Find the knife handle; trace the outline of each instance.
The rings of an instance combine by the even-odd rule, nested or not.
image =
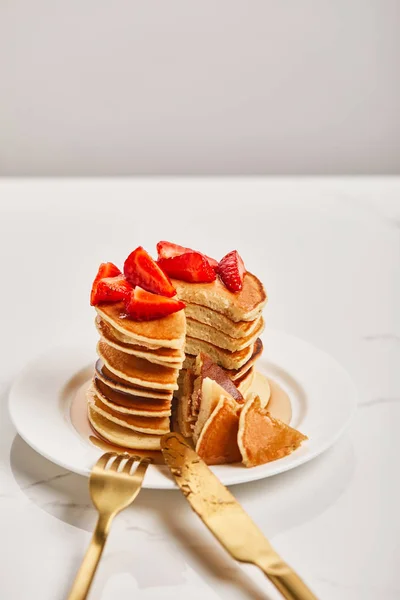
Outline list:
[[[280,592],[286,600],[318,600],[304,582],[283,560],[279,558],[278,568],[272,568],[270,563],[266,567],[261,562],[256,565],[266,574],[269,579]]]

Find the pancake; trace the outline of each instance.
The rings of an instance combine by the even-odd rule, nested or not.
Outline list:
[[[262,342],[259,337],[255,342],[253,349],[253,353],[249,359],[243,366],[238,369],[230,370],[226,370],[227,373],[232,380],[236,381],[242,377],[255,363],[261,355],[263,351],[263,346]]]
[[[197,356],[194,374],[196,376],[193,383],[193,391],[190,406],[190,413],[196,420],[193,432],[193,438],[196,443],[205,424],[221,398],[227,395],[231,398],[238,404],[244,404],[244,398],[239,390],[226,373],[224,369],[215,364],[207,355],[202,353]],[[253,373],[250,371],[246,378],[247,387],[250,385]]]
[[[157,365],[148,361],[137,357],[133,355],[129,355],[110,346],[105,341],[100,341],[97,346],[97,353],[108,369],[119,377],[133,384],[156,389],[173,390],[178,388],[177,383],[178,369]]]
[[[107,405],[110,409],[123,414],[128,414],[144,416],[167,417],[171,415],[171,400],[162,400],[150,398],[132,396],[123,392],[113,389],[108,386],[101,380],[95,376],[93,382],[95,388],[95,392],[102,402]]]
[[[186,336],[186,349],[189,355],[196,355],[202,352],[206,354],[215,362],[219,365],[227,369],[238,369],[244,365],[249,360],[253,353],[253,349],[254,345],[251,345],[241,350],[234,352],[220,348],[210,343],[203,340],[200,340]]]
[[[252,395],[246,403],[242,410],[239,420],[238,442],[244,464],[248,467],[260,465],[283,457],[288,455],[298,448],[303,441],[308,437],[279,420],[272,417],[257,395]]]
[[[241,378],[233,382],[242,395],[245,396],[248,394],[253,382],[255,374],[255,368],[253,367],[247,371]]]
[[[235,322],[244,321],[252,321],[260,316],[261,312],[267,301],[267,296],[264,288],[260,280],[248,271],[244,276],[242,291],[234,293],[228,290],[218,276],[213,283],[190,283],[174,279],[171,280],[177,292],[178,298],[186,303],[195,304],[215,310]]]
[[[248,360],[244,365],[238,369],[224,369],[225,371],[233,381],[239,379],[254,365],[256,361],[261,355],[263,350],[263,346],[262,342],[259,337],[254,343],[253,352],[251,356]],[[186,353],[185,360],[182,366],[183,369],[195,369],[196,355],[188,353]]]
[[[159,345],[150,343],[146,341],[140,341],[128,335],[123,333],[117,329],[113,326],[111,321],[107,321],[98,314],[97,313],[95,320],[96,328],[97,326],[97,321],[101,322],[105,327],[108,327],[108,331],[111,332],[113,337],[115,341],[122,342],[122,344],[139,345],[144,348],[151,350],[160,350],[161,348]],[[165,350],[177,350],[179,353],[179,350],[170,348],[162,348]]]
[[[194,382],[192,400],[192,414],[197,416],[201,397],[202,381],[206,378],[216,381],[222,389],[233,397],[238,403],[244,403],[244,399],[242,395],[235,385],[223,369],[213,362],[209,356],[203,353],[200,353],[196,360],[194,372],[196,376]]]
[[[172,396],[173,392],[169,390],[163,390],[159,389],[147,388],[140,386],[134,385],[119,377],[107,369],[107,367],[103,364],[101,360],[98,360],[95,366],[96,376],[108,386],[115,390],[123,392],[127,394],[141,398],[149,398],[167,400],[172,400]]]
[[[153,435],[136,432],[128,428],[113,423],[92,409],[92,405],[88,404],[88,419],[93,430],[103,439],[122,448],[146,450],[160,450],[160,441],[162,436]]]
[[[252,334],[258,326],[258,322],[261,317],[257,317],[252,321],[241,321],[235,322],[222,314],[211,309],[197,304],[186,303],[185,312],[187,319],[190,318],[202,323],[208,325],[229,336],[235,338],[240,338],[248,336]]]
[[[226,373],[224,369],[215,364],[207,355],[200,353],[197,358],[194,371],[190,369],[181,371],[179,379],[179,389],[176,395],[177,399],[178,421],[179,429],[185,437],[193,436],[196,442],[200,434],[202,427],[219,400],[219,395],[215,390],[219,390],[219,394],[226,392],[240,404],[244,404],[245,400],[242,394],[247,392],[251,386],[254,375],[254,368],[250,369],[239,382],[239,390]],[[207,399],[214,393],[215,399],[205,418],[204,406],[209,406],[211,402]],[[215,382],[217,387],[210,387],[210,382]],[[203,404],[202,417],[199,416]],[[204,392],[206,397],[202,398]]]
[[[95,432],[103,439],[119,446],[123,448],[156,450],[160,449],[160,443],[161,435],[146,434],[134,431],[128,427],[125,427],[113,422],[99,412],[95,405],[95,400],[96,396],[91,385],[87,392],[88,410],[88,417],[90,424]]]
[[[223,395],[220,399],[217,405],[206,422],[201,433],[196,445],[196,451],[201,458],[210,465],[236,463],[241,461],[241,454],[239,449],[237,440],[239,421],[239,417],[238,412],[240,409],[239,405],[228,395]]]
[[[98,315],[115,329],[121,333],[129,339],[130,343],[137,343],[141,345],[147,345],[154,348],[158,347],[169,348],[183,349],[185,341],[186,325],[184,310],[179,311],[160,319],[148,321],[135,321],[127,317],[124,312],[124,305],[121,301],[120,303],[104,304],[95,307]]]
[[[162,435],[170,431],[169,421],[169,417],[153,417],[123,414],[115,411],[105,404],[104,404],[96,393],[93,385],[88,393],[88,401],[91,406],[91,410],[112,422],[137,432],[151,434]]]
[[[257,321],[258,324],[253,333],[247,336],[239,338],[235,338],[219,331],[215,327],[202,323],[191,318],[187,318],[187,336],[208,342],[218,347],[232,351],[238,351],[248,347],[249,345],[253,345],[257,338],[262,332],[264,328],[264,321],[261,316]]]
[[[118,339],[114,334],[115,330],[110,324],[96,316],[95,325],[103,341],[118,350],[138,357],[163,366],[170,366],[174,368],[181,368],[185,356],[182,350],[166,348],[152,349],[139,345],[124,342]]]
[[[197,419],[193,431],[193,438],[196,444],[198,440],[205,424],[216,407],[221,398],[223,398],[226,391],[214,380],[206,376],[201,382],[201,386],[199,390],[196,390],[198,403],[197,407]]]

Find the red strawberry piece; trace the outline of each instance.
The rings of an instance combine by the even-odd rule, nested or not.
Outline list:
[[[194,250],[166,241],[160,241],[157,245],[158,258],[171,258],[186,253],[191,252],[195,252]],[[208,256],[203,254],[203,255],[208,261],[212,268],[216,269],[218,266],[218,261]]]
[[[215,270],[218,268],[218,261],[216,259],[209,257],[206,255],[204,255],[207,260],[212,268]]]
[[[121,271],[111,262],[102,263],[99,268],[98,272],[93,282],[92,287],[90,301],[90,305],[95,305],[96,294],[98,282],[102,279],[122,275]]]
[[[183,254],[187,252],[192,251],[190,249],[167,241],[159,241],[157,245],[158,258],[169,258]]]
[[[225,286],[232,292],[237,292],[241,290],[243,285],[243,280],[245,271],[245,267],[242,259],[237,251],[232,251],[222,258],[218,266],[218,273]]]
[[[94,295],[93,304],[97,305],[104,302],[117,302],[124,299],[129,296],[133,288],[127,281],[123,275],[119,275],[119,276],[101,279],[98,283],[96,291]]]
[[[169,258],[162,258],[158,260],[158,263],[163,270],[171,277],[185,281],[192,282],[203,282],[205,283],[214,281],[216,278],[216,273],[209,263],[205,256],[197,252],[191,251],[180,255]]]
[[[176,292],[169,278],[145,250],[140,246],[129,255],[124,264],[124,274],[129,283],[133,286],[139,286],[148,291],[165,296],[170,297],[174,296]]]
[[[181,301],[165,297],[143,290],[141,287],[137,286],[125,300],[125,306],[128,316],[134,320],[139,321],[148,321],[162,318],[183,309],[186,305]]]

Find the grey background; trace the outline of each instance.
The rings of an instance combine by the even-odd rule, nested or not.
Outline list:
[[[161,0],[35,0],[0,0],[0,175],[232,174],[267,174],[400,173],[400,165],[399,0]]]

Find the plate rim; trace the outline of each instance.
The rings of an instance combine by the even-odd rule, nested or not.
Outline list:
[[[342,423],[332,435],[312,449],[297,455],[293,453],[287,457],[249,469],[238,465],[230,474],[228,470],[220,478],[224,485],[230,486],[243,484],[277,475],[302,465],[320,455],[334,445],[349,426],[356,412],[357,406],[358,391],[356,385],[347,371],[332,355],[303,339],[283,331],[271,328],[266,331],[268,338],[274,337],[293,344],[300,344],[308,349],[311,353],[315,352],[333,365],[342,375],[351,393],[352,402],[348,407],[347,414]],[[91,468],[73,466],[62,458],[55,456],[36,444],[26,432],[26,428],[22,426],[16,413],[16,395],[19,386],[23,384],[26,376],[32,369],[36,365],[51,353],[70,351],[74,350],[94,357],[94,351],[86,344],[79,345],[70,343],[65,343],[48,348],[29,361],[21,370],[12,383],[8,395],[8,410],[11,421],[18,435],[36,452],[51,462],[70,472],[89,477]],[[151,470],[156,469],[158,473],[154,481],[144,480],[143,487],[149,489],[175,490],[179,489],[166,467],[151,465]],[[218,465],[216,474],[215,466],[210,468],[218,477]],[[246,477],[238,477],[239,469]],[[272,355],[270,363],[276,364]],[[259,362],[267,360],[263,355]],[[70,374],[72,378],[77,370]],[[289,456],[291,460],[283,462]],[[88,365],[81,364],[81,369]],[[65,423],[66,427],[74,425]],[[223,465],[225,469],[231,465]],[[265,472],[267,466],[269,472]],[[273,351],[273,343],[271,347]]]

